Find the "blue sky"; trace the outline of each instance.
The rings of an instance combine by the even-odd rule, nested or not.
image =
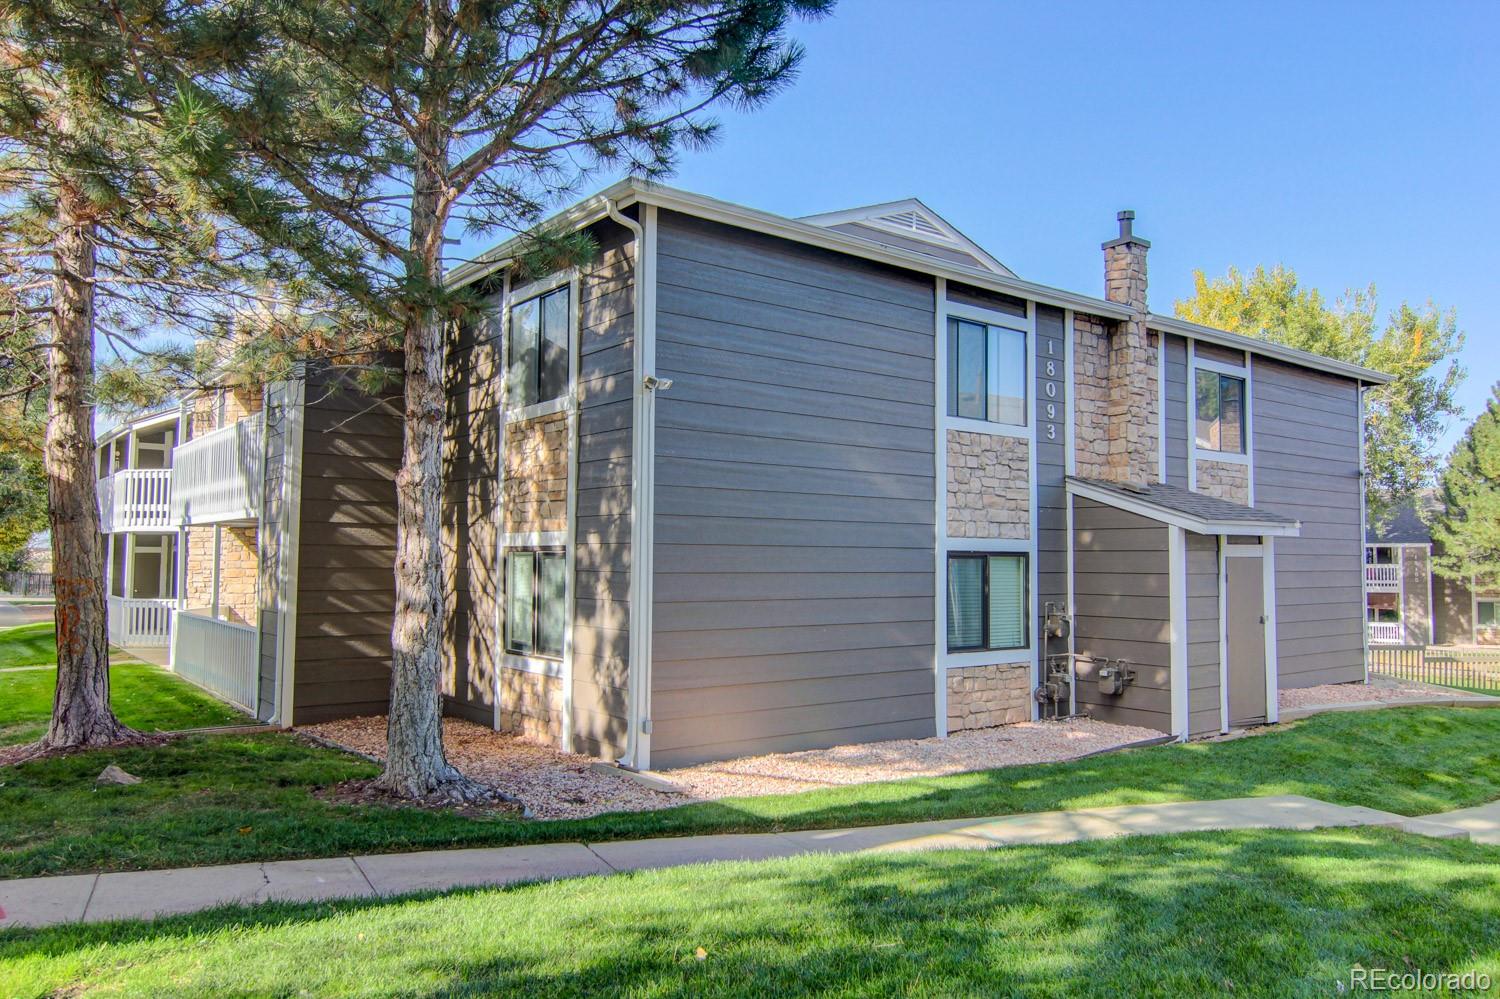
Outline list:
[[[1087,293],[1102,294],[1101,241],[1113,235],[1116,209],[1137,210],[1137,231],[1152,240],[1149,299],[1158,312],[1191,291],[1191,273],[1282,262],[1328,294],[1375,282],[1384,312],[1405,299],[1454,307],[1469,340],[1463,359],[1471,371],[1461,397],[1471,418],[1500,374],[1493,297],[1500,275],[1500,63],[1489,50],[1500,31],[1500,3],[1161,4],[844,0],[832,18],[797,29],[808,50],[801,79],[754,115],[721,114],[722,137],[710,151],[685,154],[673,185],[791,216],[917,195],[1025,278]]]

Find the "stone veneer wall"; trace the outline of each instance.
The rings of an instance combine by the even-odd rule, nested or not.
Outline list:
[[[950,538],[1025,539],[1030,537],[1029,441],[1014,436],[947,430],[947,530]]]
[[[953,732],[1030,721],[1032,688],[1030,664],[1021,663],[957,668],[947,670],[947,700],[948,732]]]
[[[1228,501],[1246,505],[1250,504],[1249,487],[1249,467],[1243,464],[1199,458],[1196,465],[1196,483],[1198,492]]]
[[[501,731],[517,735],[532,741],[555,747],[560,743],[563,733],[565,696],[562,679],[503,667],[501,674]]]
[[[228,387],[201,394],[194,399],[191,418],[192,434],[196,437],[217,429],[215,415],[216,404],[220,393],[224,395],[224,426],[229,425],[260,412],[263,406],[262,390],[258,387]]]
[[[1103,319],[1083,314],[1075,314],[1073,338],[1075,465],[1077,475],[1089,478],[1107,478],[1109,467],[1108,413],[1109,407],[1109,387],[1108,383],[1110,326]]]
[[[566,412],[555,414],[507,426],[504,459],[505,468],[503,498],[505,533],[565,531],[567,527],[567,496],[568,452]]]
[[[257,528],[253,526],[228,526],[223,528],[221,537],[219,603],[220,615],[231,622],[252,624],[256,621],[258,605],[257,581],[258,577]],[[198,526],[187,529],[187,562],[183,592],[188,610],[206,611],[213,606],[214,526]]]
[[[1139,344],[1126,343],[1128,323],[1116,325],[1094,316],[1074,315],[1074,440],[1076,474],[1082,477],[1124,481],[1155,481],[1159,459],[1159,392],[1156,363],[1161,339],[1155,332],[1146,333]]]

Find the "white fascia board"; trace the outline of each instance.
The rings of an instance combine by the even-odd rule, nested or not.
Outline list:
[[[1066,485],[1067,493],[1140,515],[1157,522],[1208,536],[1235,535],[1300,536],[1300,522],[1289,525],[1281,522],[1257,521],[1214,521],[1175,511],[1168,511],[1148,502],[1131,500],[1108,490],[1091,487],[1087,484],[1069,481]]]
[[[1135,313],[1119,304],[998,274],[985,268],[941,261],[927,255],[890,247],[829,229],[630,177],[546,220],[549,227],[583,227],[606,217],[610,201],[619,209],[641,203],[913,271],[1104,318],[1118,320],[1130,319]],[[449,272],[443,281],[448,288],[460,287],[504,266],[522,244],[518,235]]]
[[[1393,381],[1393,376],[1376,370],[1260,339],[1156,314],[1149,313],[1146,320],[1147,327],[1161,332],[1170,333],[1287,362],[1299,366],[1350,378],[1366,384],[1382,385]]]

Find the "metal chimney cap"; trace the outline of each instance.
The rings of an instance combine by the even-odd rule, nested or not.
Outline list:
[[[1129,244],[1134,244],[1144,248],[1149,248],[1150,242],[1133,234],[1133,222],[1136,216],[1135,210],[1127,210],[1117,211],[1117,220],[1119,224],[1119,236],[1102,244],[1103,249]]]

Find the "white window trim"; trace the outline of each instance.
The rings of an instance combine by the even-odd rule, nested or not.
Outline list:
[[[1036,333],[1034,303],[1027,302],[1027,316],[1023,318],[1009,313],[945,301],[947,284],[944,281],[944,299],[939,299],[938,345],[935,351],[942,369],[942,394],[938,401],[938,412],[947,429],[1030,439],[1034,439],[1035,375]],[[964,319],[1022,334],[1026,359],[1024,412],[1028,417],[1028,424],[1020,425],[949,415],[947,410],[948,322],[950,318]]]
[[[497,647],[501,650],[501,670],[496,670],[493,682],[494,728],[500,729],[503,715],[503,669],[508,669],[560,679],[563,689],[562,730],[558,748],[572,752],[574,723],[573,684],[576,605],[576,510],[578,479],[578,386],[581,346],[581,271],[574,266],[519,287],[512,287],[510,271],[506,271],[502,292],[499,376],[504,418],[498,441],[501,454],[497,476],[496,518],[502,524],[504,519],[505,451],[508,426],[557,413],[567,413],[568,468],[565,531],[504,533],[497,541],[498,566],[502,582],[495,617]],[[560,660],[505,652],[504,604],[504,558],[511,549],[561,549],[565,565],[563,653]],[[509,321],[512,305],[563,287],[568,287],[568,371],[565,391],[554,399],[524,407],[507,408],[511,378]]]
[[[1204,460],[1246,466],[1248,471],[1247,481],[1248,505],[1254,505],[1255,498],[1254,477],[1254,449],[1257,435],[1253,432],[1253,406],[1254,386],[1253,371],[1250,365],[1239,366],[1197,356],[1196,340],[1187,339],[1186,434],[1189,447],[1189,490],[1197,491],[1197,461]],[[1200,448],[1196,442],[1196,374],[1199,369],[1244,379],[1244,433],[1247,439],[1245,452],[1229,452]]]
[[[511,375],[510,362],[510,335],[509,320],[513,306],[565,286],[569,287],[569,372],[567,386],[562,394],[553,399],[525,406],[504,409],[506,425],[540,418],[569,410],[576,400],[577,351],[581,345],[579,341],[580,291],[580,271],[575,266],[517,288],[510,288],[508,282],[503,295],[500,347],[500,376],[508,393]]]

